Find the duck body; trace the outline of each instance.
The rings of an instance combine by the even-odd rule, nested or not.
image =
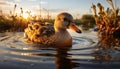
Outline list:
[[[58,14],[58,15],[55,20],[54,25],[55,26],[50,26],[44,25],[34,24],[29,27],[29,25],[25,30],[25,37],[26,37],[31,41],[35,43],[39,43],[45,45],[53,45],[62,47],[65,46],[72,46],[72,38],[68,31],[67,30],[68,28],[73,30],[78,33],[81,33],[81,30],[77,28],[73,22],[73,18],[72,15],[71,15],[68,13],[65,12],[63,13]],[[36,27],[38,28],[35,28]]]
[[[55,43],[58,47],[58,45],[61,46],[71,46],[72,44],[72,38],[70,34],[67,32],[69,31],[63,30],[59,32],[57,32],[55,33],[56,37],[55,35]],[[62,33],[62,34],[59,33],[63,32]]]

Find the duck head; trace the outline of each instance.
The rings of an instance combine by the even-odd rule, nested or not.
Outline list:
[[[60,13],[56,18],[54,24],[55,34],[56,38],[55,36],[55,42],[56,44],[62,46],[60,45],[65,46],[72,46],[72,38],[68,32],[67,29],[71,29],[78,33],[81,33],[81,30],[78,28],[77,27],[74,22],[73,19],[72,15],[71,15],[68,13],[67,13],[63,12],[65,13]]]
[[[65,12],[63,13],[58,14],[58,15],[55,20],[54,27],[55,31],[58,32],[62,31],[66,31],[66,29],[70,29],[78,33],[81,33],[81,30],[78,28],[77,27],[74,22],[72,15],[68,13]]]

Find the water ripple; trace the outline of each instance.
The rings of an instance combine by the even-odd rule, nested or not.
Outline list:
[[[119,56],[115,57],[116,56],[112,57],[111,55],[102,55],[98,53],[98,54],[93,53],[98,49],[98,46],[96,46],[96,42],[93,42],[95,41],[91,39],[86,37],[82,37],[74,36],[73,39],[73,44],[72,48],[66,49],[53,48],[37,47],[33,46],[35,45],[29,44],[25,44],[22,40],[23,36],[20,35],[22,34],[18,34],[15,36],[5,36],[1,37],[0,48],[0,55],[1,61],[3,58],[3,61],[17,61],[22,62],[20,61],[38,62],[36,63],[40,62],[44,63],[45,62],[54,64],[59,65],[63,63],[67,63],[64,65],[68,65],[66,64],[70,63],[69,65],[73,64],[73,68],[75,65],[77,68],[78,64],[99,64],[108,63],[112,64],[112,63],[114,64],[115,63],[119,64],[120,58]]]

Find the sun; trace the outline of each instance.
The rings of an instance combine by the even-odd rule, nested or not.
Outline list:
[[[24,13],[23,16],[23,18],[27,19],[29,16],[27,13]]]

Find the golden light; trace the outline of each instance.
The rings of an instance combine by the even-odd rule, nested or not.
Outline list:
[[[27,19],[29,16],[27,13],[24,13],[23,16],[23,18]]]

